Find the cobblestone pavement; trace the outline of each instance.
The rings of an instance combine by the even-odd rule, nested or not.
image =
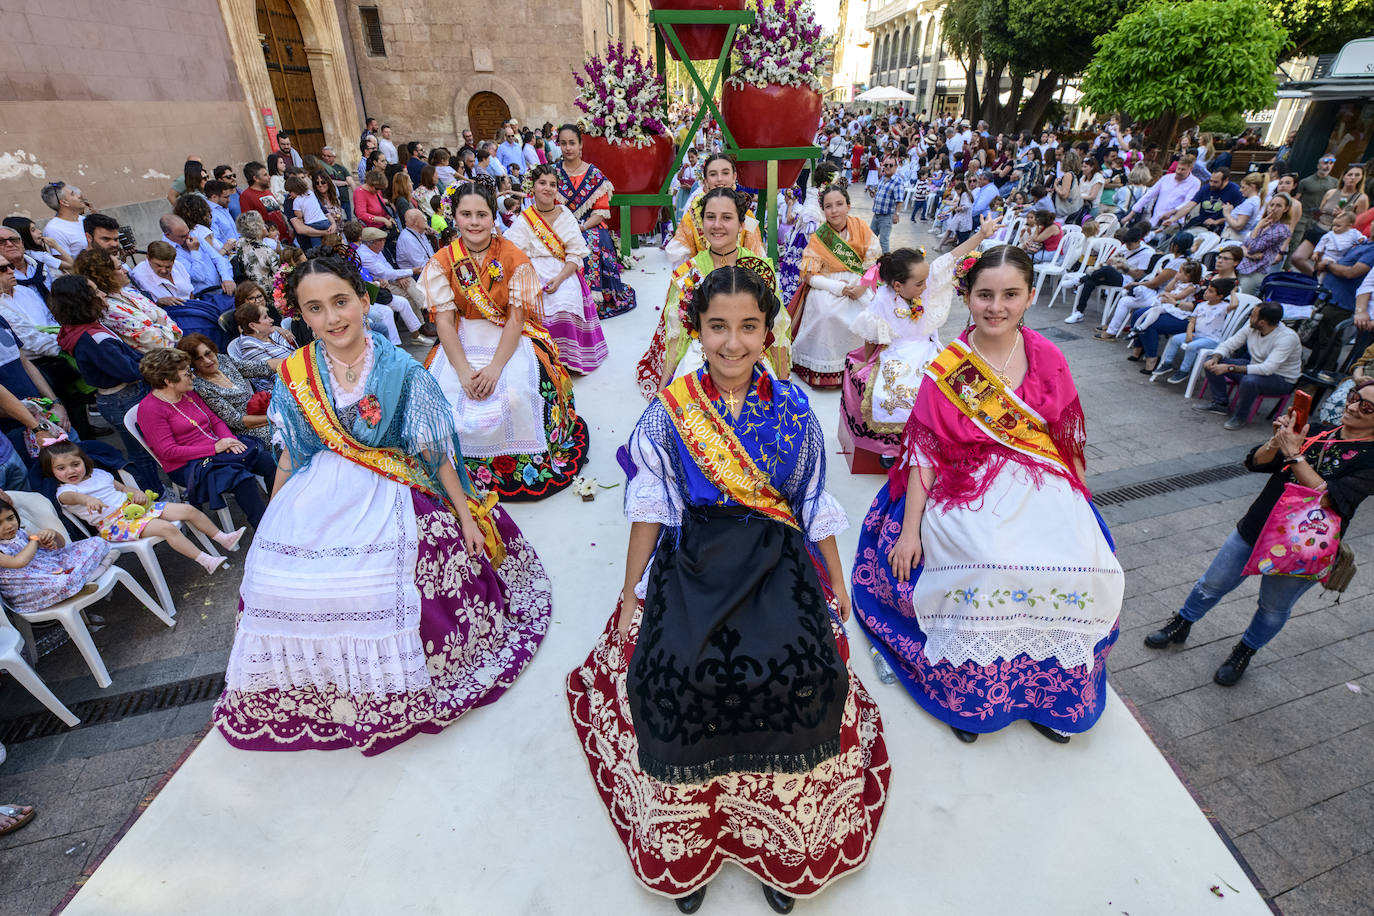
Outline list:
[[[1212,684],[1211,675],[1243,631],[1254,608],[1256,583],[1250,579],[1197,626],[1185,647],[1154,653],[1140,639],[1176,609],[1263,481],[1248,473],[1213,483],[1118,502],[1103,509],[1128,576],[1120,639],[1108,662],[1112,682],[1241,852],[1279,908],[1291,916],[1374,913],[1374,686],[1374,567],[1364,569],[1338,604],[1319,590],[1304,597],[1284,631],[1256,657],[1243,683],[1229,690]],[[116,834],[142,799],[206,728],[213,698],[8,744],[9,759],[0,770],[0,801],[35,804],[41,813],[26,829],[0,840],[0,916],[29,916],[50,911]],[[1092,321],[1065,326],[1066,309],[1036,306],[1027,323],[1049,334],[1069,358],[1088,417],[1090,483],[1096,493],[1237,463],[1267,433],[1262,422],[1234,434],[1222,430],[1220,417],[1192,413],[1177,386],[1151,385],[1119,346],[1091,339]],[[223,672],[231,640],[242,554],[234,556],[234,568],[207,579],[189,562],[169,552],[163,562],[181,613],[173,631],[123,600],[100,607],[108,623],[94,637],[116,682],[108,692],[97,689],[73,647],[66,644],[42,659],[38,671],[68,704],[183,682],[201,683]],[[16,718],[38,709],[23,691],[8,682],[0,690],[0,736]],[[1374,508],[1366,508],[1349,531],[1358,562],[1374,555]],[[892,243],[931,245],[930,235],[904,218]],[[949,340],[967,316],[957,307],[943,336]],[[867,217],[867,199],[858,190],[854,210]]]

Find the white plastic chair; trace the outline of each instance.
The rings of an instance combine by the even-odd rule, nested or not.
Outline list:
[[[76,595],[41,611],[20,613],[14,612],[15,627],[23,634],[33,656],[38,656],[30,624],[51,621],[60,623],[80,652],[101,688],[109,687],[112,681],[87,627],[82,609],[107,596],[117,584],[122,584],[146,607],[169,627],[175,626],[176,621],[138,584],[128,572],[113,565],[94,581],[96,588],[92,591]],[[6,610],[13,610],[4,604]]]
[[[0,671],[7,672],[51,712],[69,727],[75,727],[81,721],[49,689],[24,658],[19,650],[25,641],[19,631],[10,623],[6,614],[0,610]]]
[[[156,545],[166,542],[161,537],[150,536],[130,541],[110,542],[109,547],[116,555],[131,554],[137,557],[168,616],[175,617],[177,612],[165,575],[155,554]],[[72,508],[64,505],[62,509],[64,516],[85,536],[97,536],[84,521],[75,514]],[[213,540],[191,527],[207,552],[212,556],[220,555]],[[125,485],[136,486],[131,476],[121,470]],[[188,527],[184,522],[174,522],[184,533]]]
[[[1238,304],[1227,320],[1220,339],[1222,341],[1232,336],[1248,323],[1251,311],[1260,303],[1257,296],[1241,293],[1236,295]],[[1190,398],[1198,387],[1203,371],[1203,363],[1215,352],[1215,348],[1205,348],[1198,351],[1197,357],[1193,364],[1187,386],[1184,393],[1184,398]]]
[[[1221,240],[1219,235],[1213,232],[1205,230],[1201,230],[1194,233],[1194,243],[1189,257],[1194,260],[1198,259],[1220,246]]]
[[[993,236],[980,243],[979,250],[984,251],[1003,244],[1015,244],[1025,224],[1025,216],[1017,216],[996,231]]]
[[[1031,302],[1033,304],[1039,301],[1039,296],[1047,276],[1061,278],[1068,268],[1080,259],[1084,251],[1086,239],[1079,230],[1078,234],[1067,232],[1061,236],[1060,244],[1054,253],[1054,257],[1050,261],[1033,264],[1035,280]],[[1050,304],[1052,308],[1053,298]]]
[[[157,462],[156,455],[149,449],[137,423],[138,405],[132,405],[123,417],[126,428],[150,456]],[[216,512],[216,518],[222,531],[233,531],[232,518],[227,505]],[[184,489],[169,478],[172,497],[178,501],[187,501]],[[210,538],[192,527],[192,531],[206,548],[206,552],[216,555]],[[165,475],[167,470],[163,469]]]
[[[1097,287],[1101,294],[1102,312],[1099,324],[1103,325],[1107,324],[1107,316],[1115,307],[1118,303],[1120,298],[1126,294],[1124,285],[1119,287],[1107,286]],[[1154,278],[1163,267],[1168,257],[1158,257],[1152,267],[1137,282],[1143,283]],[[1131,282],[1127,275],[1126,282]]]
[[[1061,275],[1047,307],[1053,308],[1061,294],[1067,296],[1079,285],[1086,274],[1108,263],[1111,257],[1122,247],[1122,243],[1113,238],[1096,237],[1091,239],[1086,239],[1086,246],[1076,268],[1068,271]]]

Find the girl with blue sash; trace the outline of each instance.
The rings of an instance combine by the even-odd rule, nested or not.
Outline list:
[[[359,749],[366,755],[377,754],[421,732],[436,733],[468,710],[497,700],[530,661],[549,626],[552,593],[540,559],[493,497],[474,498],[450,410],[437,382],[409,355],[366,328],[367,291],[356,269],[335,257],[309,259],[289,275],[287,305],[309,325],[317,340],[283,362],[268,411],[280,456],[272,498],[247,558],[241,590],[241,612],[215,724],[232,745],[249,750]]]
[[[850,607],[834,535],[848,526],[842,507],[825,490],[825,438],[801,388],[772,377],[762,366],[768,328],[780,307],[771,285],[741,266],[710,272],[691,299],[690,317],[707,365],[673,381],[651,402],[619,458],[628,475],[625,511],[633,525],[619,605],[585,663],[569,675],[567,700],[597,789],[640,881],[652,892],[675,898],[682,912],[696,912],[710,879],[731,860],[759,878],[770,906],[780,913],[865,861],[885,803],[889,771],[877,708],[849,667],[843,626]]]

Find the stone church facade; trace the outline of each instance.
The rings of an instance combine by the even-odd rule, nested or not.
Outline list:
[[[452,145],[470,127],[483,139],[507,115],[533,125],[574,118],[572,69],[610,40],[645,45],[649,42],[648,0],[513,0],[495,5],[466,0],[67,0],[61,6],[39,0],[15,0],[0,17],[5,53],[0,70],[0,210],[27,213],[41,222],[51,216],[38,197],[43,185],[56,179],[80,186],[88,201],[135,227],[141,244],[149,240],[170,184],[189,155],[199,156],[207,167],[230,163],[238,173],[249,159],[266,160],[274,129],[291,130],[297,148],[310,153],[329,143],[345,164],[356,164],[361,124],[369,115],[393,126],[393,140]]]

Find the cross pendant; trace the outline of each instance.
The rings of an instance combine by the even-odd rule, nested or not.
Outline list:
[[[732,413],[735,411],[739,403],[735,395],[732,393],[725,398],[727,405]]]

